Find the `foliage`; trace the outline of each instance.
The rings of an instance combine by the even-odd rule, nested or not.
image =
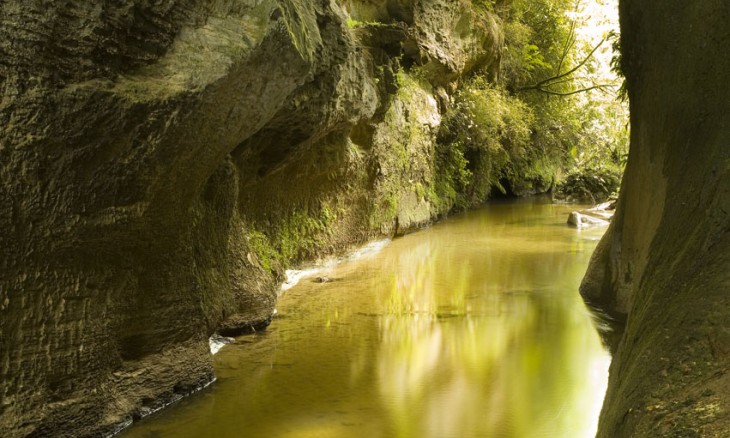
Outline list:
[[[572,24],[566,14],[574,7],[574,0],[514,0],[509,6],[500,9],[505,26],[504,25],[506,46],[502,81],[509,89],[515,89],[552,74],[555,70],[559,70],[573,60],[573,54],[565,49],[572,37]]]
[[[583,27],[595,25],[586,15],[590,12],[597,13],[602,11],[591,10],[579,1],[549,0],[534,0],[527,2],[518,0],[505,12],[506,18],[505,33],[507,44],[504,80],[509,89],[520,91],[528,90],[554,95],[565,96],[592,90],[606,90],[618,87],[618,82],[601,70],[601,63],[597,58],[612,42],[615,51],[618,35],[615,29],[608,30],[604,27],[600,36],[586,37]]]
[[[627,122],[628,110],[623,102],[610,98],[602,102],[590,99],[580,107],[583,122],[580,127],[580,133],[574,146],[570,151],[572,160],[566,176],[557,187],[557,195],[568,200],[586,202],[602,202],[618,189],[628,154],[629,136],[629,128]]]
[[[437,207],[438,211],[447,211],[455,206],[463,208],[467,205],[465,195],[473,177],[473,173],[467,167],[469,163],[464,155],[464,144],[454,142],[447,145],[443,143],[437,143],[436,160],[435,165],[437,169],[434,188],[427,194],[429,201]]]
[[[617,93],[620,100],[623,101],[628,101],[628,92],[626,84],[626,67],[624,64],[624,59],[622,55],[621,44],[620,38],[615,38],[612,45],[613,56],[610,63],[611,70],[617,77],[622,78],[620,86]]]
[[[524,102],[489,84],[484,78],[477,76],[470,81],[455,95],[454,104],[447,114],[441,131],[437,159],[437,172],[441,179],[437,187],[437,195],[452,199],[457,207],[461,208],[485,201],[494,186],[504,191],[501,181],[512,174],[521,173],[518,169],[525,167],[525,163],[531,159],[531,142],[534,113]]]
[[[610,196],[618,191],[621,179],[621,173],[620,169],[607,163],[597,162],[589,162],[586,166],[576,167],[570,170],[568,174],[557,188],[557,193],[558,197],[571,202],[588,202],[596,204],[607,200]]]
[[[595,57],[601,45],[581,39],[575,0],[501,0],[492,5],[503,21],[505,40],[500,78],[496,84],[490,84],[479,74],[467,81],[455,96],[440,135],[437,160],[438,179],[435,190],[437,197],[445,198],[459,208],[483,201],[495,188],[503,193],[522,194],[548,189],[557,181],[562,189],[579,193],[596,192],[596,197],[602,198],[617,188],[628,148],[627,106],[602,90],[578,93],[601,80],[607,80],[599,62]],[[610,32],[603,39],[616,37]]]

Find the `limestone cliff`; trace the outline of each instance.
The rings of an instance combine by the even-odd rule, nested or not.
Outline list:
[[[119,426],[211,381],[213,375],[206,337],[217,330],[230,334],[265,325],[272,313],[283,266],[317,254],[332,253],[381,234],[400,233],[429,221],[445,211],[426,196],[436,176],[433,159],[436,131],[459,77],[475,68],[496,69],[503,38],[494,17],[465,0],[314,1],[294,0],[202,0],[55,2],[9,0],[0,4],[0,342],[0,431],[2,436],[96,436],[117,430]],[[418,66],[419,79],[407,73]]]
[[[631,103],[631,149],[614,223],[597,250],[581,291],[588,300],[622,316],[628,314],[628,323],[610,370],[609,390],[604,405],[599,433],[600,437],[697,436],[730,436],[730,298],[730,117],[730,57],[726,56],[730,40],[730,6],[723,0],[658,3],[624,0],[621,5],[623,67]]]

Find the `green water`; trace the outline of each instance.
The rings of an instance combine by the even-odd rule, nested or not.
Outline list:
[[[279,314],[266,332],[239,338],[238,344],[225,347],[215,358],[218,381],[209,388],[131,427],[122,437],[456,437],[593,437],[606,383],[609,357],[576,290],[603,229],[577,231],[564,225],[569,211],[577,207],[555,206],[535,200],[516,203],[499,203],[451,218],[427,230],[397,239],[376,253],[343,262],[316,274],[333,280],[320,284],[306,278],[283,294],[278,305]]]

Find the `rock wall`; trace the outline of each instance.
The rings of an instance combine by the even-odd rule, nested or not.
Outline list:
[[[653,3],[636,0],[623,0],[621,6],[623,67],[631,103],[631,150],[614,222],[596,251],[581,290],[586,299],[620,316],[628,315],[627,327],[610,369],[610,383],[599,426],[599,437],[698,436],[730,436],[730,275],[730,107],[730,57],[726,56],[730,40],[730,5],[722,0]]]
[[[436,174],[433,159],[436,131],[460,76],[475,68],[496,69],[502,42],[497,20],[468,1],[424,0],[405,1],[197,0],[68,2],[58,3],[11,0],[0,3],[0,302],[0,435],[11,438],[25,436],[95,436],[107,434],[214,379],[207,339],[215,330],[231,334],[266,325],[275,305],[277,285],[285,266],[316,255],[334,253],[378,235],[407,232],[446,212],[429,195]]]

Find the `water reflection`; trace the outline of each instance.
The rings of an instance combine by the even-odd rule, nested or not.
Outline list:
[[[575,263],[574,254],[588,250],[593,244],[587,239],[556,240],[552,229],[522,220],[471,229],[473,222],[484,222],[485,217],[479,216],[477,221],[466,221],[449,232],[430,233],[406,250],[384,254],[385,264],[395,267],[390,288],[378,297],[387,313],[380,320],[381,342],[378,354],[378,383],[382,401],[387,405],[397,436],[445,437],[450,436],[592,436],[595,425],[595,408],[600,405],[601,381],[589,370],[605,368],[607,358],[600,350],[581,347],[595,344],[596,336],[587,324],[584,309],[570,292],[575,290],[568,280],[580,275],[582,267]],[[469,239],[458,239],[465,229],[476,232]],[[582,399],[589,404],[575,404]]]
[[[338,266],[325,273],[333,282],[320,284],[305,281],[288,291],[280,303],[280,316],[267,333],[241,339],[243,343],[226,349],[216,357],[219,382],[214,389],[192,398],[127,432],[127,437],[177,436],[415,437],[593,437],[606,380],[608,360],[576,289],[601,230],[577,232],[563,225],[568,208],[531,202],[497,205],[454,218],[427,231],[396,240],[377,255]]]

